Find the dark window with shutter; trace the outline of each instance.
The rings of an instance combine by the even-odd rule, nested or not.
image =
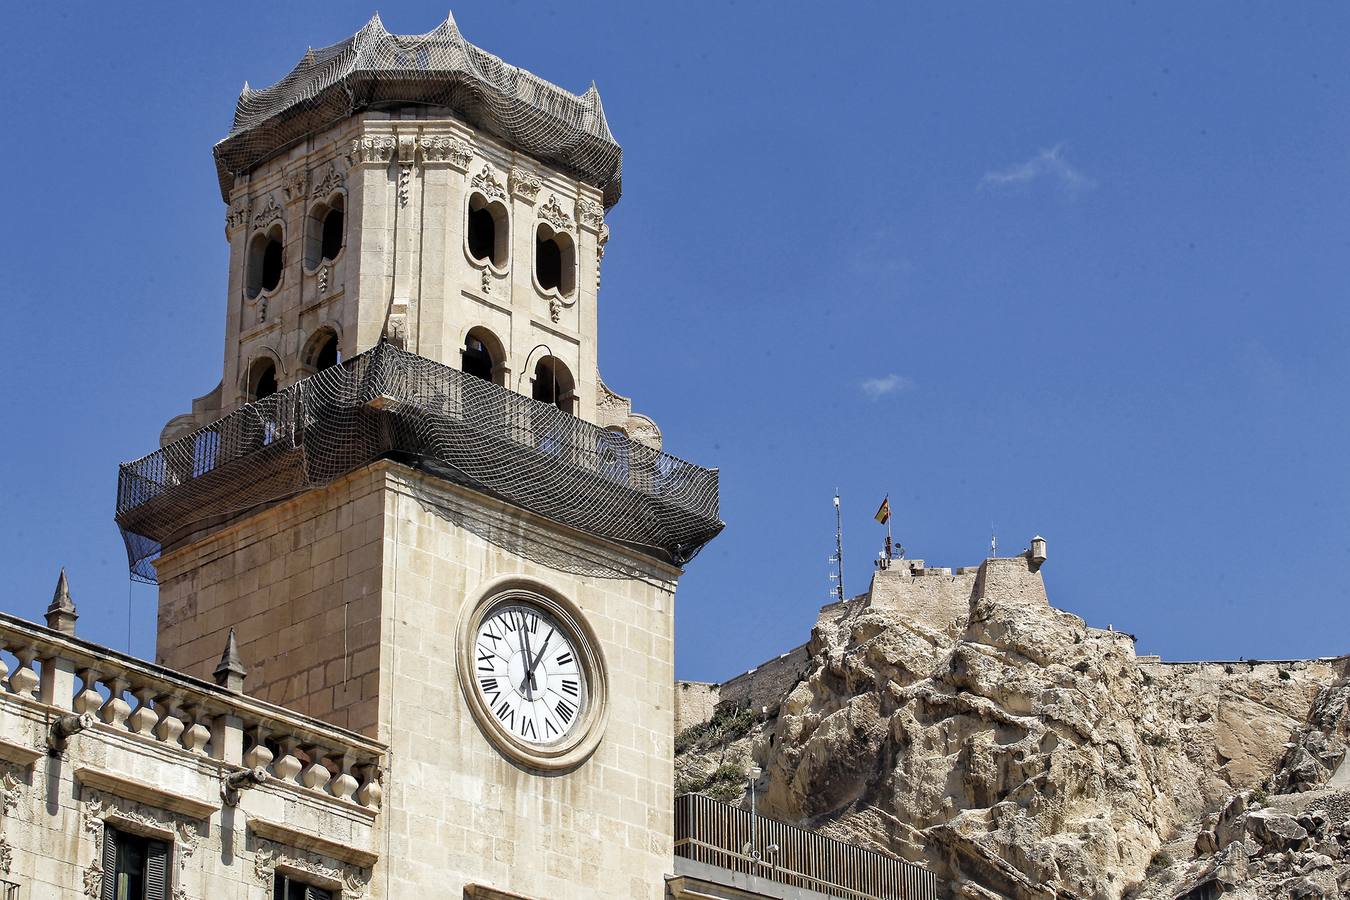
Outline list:
[[[276,872],[274,878],[274,900],[332,900],[332,895],[330,891],[297,881],[282,873]]]
[[[100,900],[169,900],[169,845],[165,842],[122,832],[111,826],[105,825],[103,848],[103,880]]]

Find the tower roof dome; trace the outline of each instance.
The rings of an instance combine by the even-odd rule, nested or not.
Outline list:
[[[292,71],[272,86],[255,91],[246,82],[238,99],[232,129],[213,149],[223,196],[228,201],[235,174],[246,172],[306,135],[326,128],[361,110],[408,104],[448,108],[471,124],[536,157],[567,170],[602,191],[606,208],[617,202],[621,191],[622,151],[609,130],[599,95],[594,83],[582,94],[572,93],[467,42],[450,15],[438,28],[421,35],[391,35],[377,14],[352,37],[323,49],[308,49]]]

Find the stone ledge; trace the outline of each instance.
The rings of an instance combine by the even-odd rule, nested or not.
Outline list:
[[[260,837],[299,849],[313,852],[363,868],[372,868],[379,858],[378,853],[315,835],[287,825],[257,818],[250,818],[248,828]]]
[[[74,776],[82,785],[114,795],[180,814],[196,820],[207,820],[220,808],[218,803],[213,803],[176,793],[115,773],[89,767],[81,767],[74,770]]]
[[[9,741],[0,739],[0,759],[16,764],[23,768],[30,768],[43,755],[44,751]]]
[[[466,900],[532,900],[527,896],[480,884],[470,884],[465,886],[463,895]]]

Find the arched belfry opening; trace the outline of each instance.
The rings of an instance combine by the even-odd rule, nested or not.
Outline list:
[[[252,401],[261,400],[278,392],[278,382],[276,364],[269,358],[263,358],[254,362],[250,370],[248,382],[248,399]]]
[[[556,291],[564,297],[570,297],[575,289],[575,245],[570,235],[564,232],[554,232],[548,225],[541,223],[536,231],[535,274],[538,285],[544,291]]]
[[[498,201],[488,201],[483,194],[476,192],[470,195],[466,226],[466,236],[468,252],[472,259],[499,268],[505,267],[509,251],[508,216],[506,206]]]
[[[257,232],[250,241],[246,271],[246,282],[247,294],[250,299],[257,297],[260,293],[274,291],[280,284],[285,265],[283,231],[280,223],[275,223],[269,230]]]
[[[316,373],[338,364],[341,360],[338,335],[332,327],[323,327],[314,333],[307,342],[303,357],[305,367],[311,372]]]
[[[552,356],[544,356],[536,364],[532,381],[532,399],[550,404],[569,414],[574,414],[575,395],[575,382],[570,372],[562,361]]]
[[[345,244],[345,197],[338,192],[325,201],[317,204],[311,209],[306,221],[305,250],[305,265],[308,270],[313,271],[323,263],[335,260],[340,254]]]
[[[461,370],[465,373],[499,385],[505,385],[505,352],[500,342],[492,332],[482,327],[474,327],[467,333],[461,353]]]

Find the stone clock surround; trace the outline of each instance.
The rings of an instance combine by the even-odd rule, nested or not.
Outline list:
[[[673,850],[673,600],[678,570],[404,466],[380,461],[333,484],[254,514],[161,557],[161,661],[192,674],[206,674],[215,665],[230,623],[235,623],[241,655],[250,665],[249,691],[390,743],[381,870],[374,873],[373,896],[411,897],[433,885],[451,897],[472,883],[554,900],[661,897]],[[607,719],[593,753],[569,770],[546,775],[503,752],[480,729],[454,671],[464,610],[519,579],[570,601],[591,631],[608,672]]]

